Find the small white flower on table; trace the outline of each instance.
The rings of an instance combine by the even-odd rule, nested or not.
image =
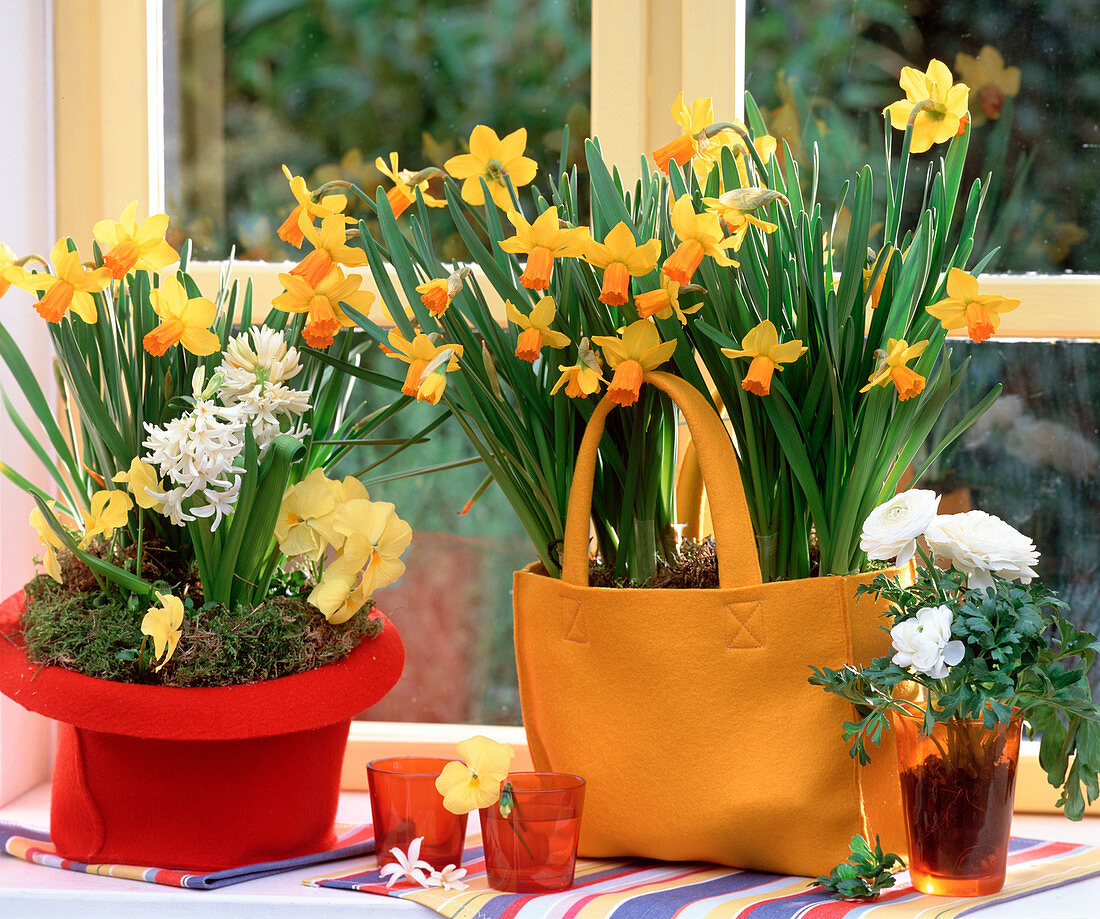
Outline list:
[[[467,869],[457,867],[453,864],[448,864],[441,870],[433,870],[427,879],[427,886],[449,890],[464,890],[469,886],[460,880],[467,874]]]
[[[389,877],[386,886],[391,888],[398,880],[407,879],[425,887],[429,886],[425,871],[432,872],[432,865],[420,859],[420,852],[424,837],[418,837],[410,843],[407,855],[398,847],[391,848],[390,853],[397,860],[382,867],[379,872],[381,877]]]

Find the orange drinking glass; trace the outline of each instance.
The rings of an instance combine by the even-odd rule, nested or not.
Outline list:
[[[485,862],[489,885],[496,889],[511,892],[532,893],[565,890],[573,883],[585,783],[579,776],[561,773],[532,773],[510,773],[504,782],[512,785],[513,808],[507,817],[502,816],[499,803],[480,810]]]
[[[396,846],[406,853],[411,842],[419,837],[424,837],[419,857],[439,871],[449,865],[461,865],[467,816],[453,814],[444,808],[442,798],[434,784],[448,759],[441,757],[404,756],[378,759],[367,764],[367,772],[377,856],[379,868],[396,860],[389,851]]]
[[[920,736],[921,719],[894,713],[898,760],[909,847],[909,868],[913,886],[925,893],[950,896],[981,896],[999,891],[1004,885],[1022,724],[1018,711],[1008,723],[986,728],[982,720],[959,720],[935,723],[931,735]]]

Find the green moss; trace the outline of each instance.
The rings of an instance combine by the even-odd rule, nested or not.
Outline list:
[[[381,632],[382,621],[370,618],[369,605],[345,623],[333,626],[299,594],[273,597],[253,609],[241,608],[231,611],[222,605],[212,604],[196,607],[187,599],[181,637],[174,655],[158,673],[151,668],[152,642],[139,631],[148,604],[125,603],[119,596],[61,585],[42,575],[27,585],[27,608],[24,618],[24,635],[31,659],[109,680],[187,687],[240,684],[275,678],[316,668],[344,657],[362,641]]]

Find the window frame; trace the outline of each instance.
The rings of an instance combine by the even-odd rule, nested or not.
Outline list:
[[[74,236],[82,249],[88,246],[94,221],[119,212],[136,197],[145,213],[164,209],[163,0],[68,0],[52,5],[54,102],[55,216],[58,233]],[[638,170],[640,157],[671,138],[675,130],[667,116],[672,92],[683,87],[686,97],[712,95],[717,110],[740,114],[744,83],[745,0],[596,0],[592,16],[592,127],[609,159],[622,165],[627,180]],[[1024,301],[1019,309],[1002,317],[999,338],[1100,340],[1100,312],[1093,307],[1100,295],[1100,275],[990,275],[989,287]],[[344,769],[345,788],[363,788],[363,762],[392,752],[450,752],[456,740],[478,730],[512,743],[524,765],[530,761],[522,728],[358,722],[353,727]],[[258,303],[269,302],[281,289],[276,276],[291,263],[236,263],[233,276],[253,279]],[[190,269],[204,290],[216,285],[223,262],[198,262]],[[649,94],[637,92],[639,87],[663,88]],[[1054,798],[1031,794],[1028,801]]]

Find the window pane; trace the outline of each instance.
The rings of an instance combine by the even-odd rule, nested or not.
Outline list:
[[[940,59],[971,87],[970,108],[973,123],[966,181],[993,173],[975,251],[978,256],[997,245],[1003,247],[988,271],[1100,272],[1100,157],[1100,25],[1093,0],[1068,0],[1056,3],[1005,3],[1001,0],[878,0],[872,3],[832,0],[748,0],[746,83],[768,118],[772,132],[788,142],[796,158],[810,164],[814,139],[820,148],[824,202],[832,201],[859,164],[868,162],[882,175],[882,108],[902,97],[897,81],[901,66],[925,68],[930,58]],[[980,74],[959,65],[959,53],[981,61]],[[920,196],[924,169],[911,177],[912,196]],[[1006,71],[993,63],[999,53]],[[938,154],[936,148],[917,162]]]
[[[1096,633],[1100,627],[1100,342],[1004,342],[995,339],[978,344],[953,344],[953,362],[971,358],[965,384],[929,439],[931,443],[948,431],[997,381],[1004,381],[1004,391],[991,408],[948,452],[936,461],[918,485],[942,492],[941,512],[954,513],[977,508],[1001,517],[1034,541],[1041,555],[1038,571],[1043,582],[1071,606],[1073,622]],[[1100,674],[1093,673],[1094,692],[1100,689]]]
[[[421,169],[460,152],[474,125],[484,123],[503,133],[527,127],[528,153],[545,169],[558,167],[563,124],[571,127],[571,160],[582,159],[580,143],[589,131],[590,0],[317,0],[307,3],[284,0],[165,0],[167,200],[177,238],[192,237],[196,258],[224,258],[235,245],[238,258],[276,260],[300,257],[275,236],[292,203],[281,165],[305,177],[311,188],[335,178],[352,179],[370,195],[384,179],[374,167],[375,157],[397,151],[402,168]]]

